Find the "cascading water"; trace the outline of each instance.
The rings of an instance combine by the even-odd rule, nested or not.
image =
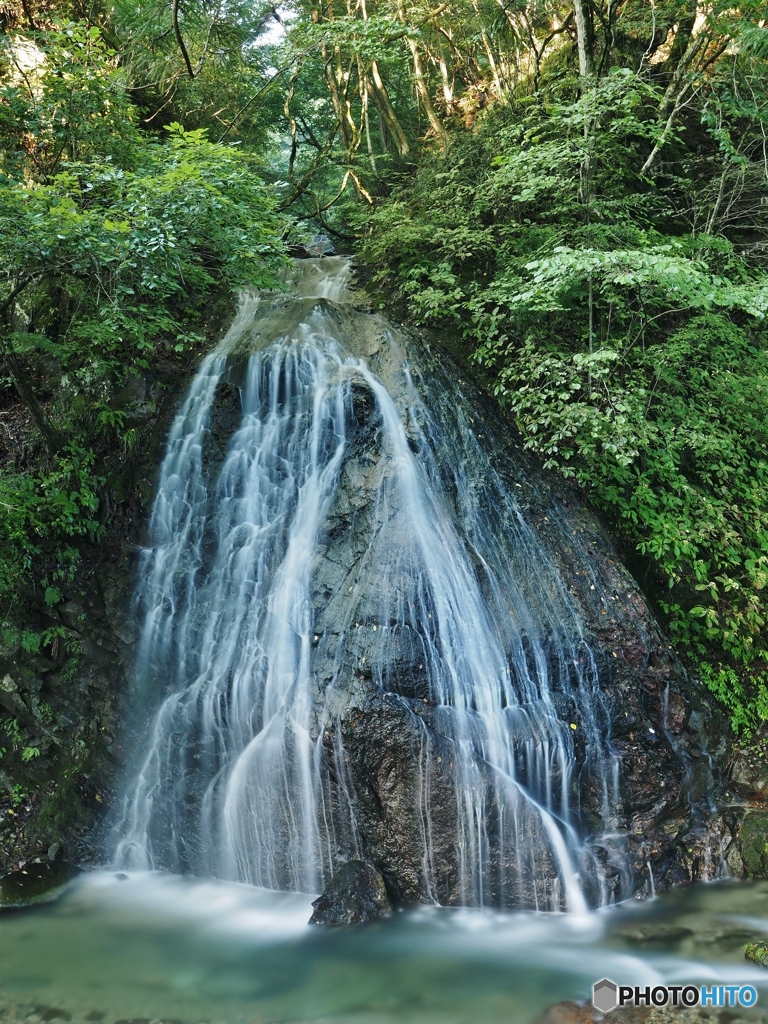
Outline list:
[[[117,825],[116,862],[123,867],[158,868],[235,879],[270,888],[318,892],[339,864],[352,857],[374,859],[397,894],[433,902],[576,910],[630,894],[631,881],[619,826],[619,757],[613,752],[600,682],[604,669],[560,566],[568,558],[601,589],[599,571],[571,543],[569,526],[549,515],[545,533],[533,525],[526,507],[537,501],[536,484],[495,464],[476,407],[448,372],[436,365],[422,378],[418,341],[399,336],[385,321],[355,309],[347,285],[349,262],[336,258],[300,261],[293,280],[294,297],[245,295],[232,329],[200,368],[171,430],[140,570],[139,602],[143,623],[136,668],[137,700],[154,710]]]

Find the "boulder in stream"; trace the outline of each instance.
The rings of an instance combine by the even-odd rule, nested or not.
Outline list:
[[[371,863],[359,860],[350,860],[336,872],[320,897],[313,902],[313,912],[309,923],[330,926],[360,923],[391,914],[392,908],[382,876]]]

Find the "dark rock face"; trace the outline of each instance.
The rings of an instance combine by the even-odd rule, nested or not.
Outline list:
[[[455,791],[451,774],[454,767],[450,745],[430,725],[429,706],[422,701],[407,702],[392,694],[372,694],[357,707],[350,707],[341,719],[341,728],[350,781],[356,795],[356,821],[364,842],[365,853],[379,864],[395,904],[402,905],[427,901],[431,898],[447,905],[461,902],[455,845],[457,812]],[[424,824],[420,817],[422,780],[418,769],[423,753],[424,732],[429,729],[432,750],[429,801],[429,820],[434,886],[433,892],[425,891],[423,866],[424,850]]]
[[[718,787],[717,768],[725,751],[723,723],[711,699],[688,681],[630,574],[624,569],[604,529],[572,488],[540,470],[469,382],[462,381],[463,392],[472,395],[476,410],[474,431],[513,494],[523,491],[522,508],[528,522],[541,538],[584,623],[583,643],[596,658],[600,674],[606,730],[619,761],[620,802],[614,825],[623,832],[632,878],[623,877],[606,850],[604,870],[615,899],[718,875],[723,865],[719,841],[709,826],[710,802]],[[344,779],[334,781],[333,742],[325,736],[332,802],[342,799],[334,785],[354,794],[354,813],[364,856],[380,867],[393,900],[399,904],[430,900],[453,905],[466,898],[459,886],[455,825],[457,808],[451,743],[425,671],[424,631],[404,623],[377,623],[376,593],[363,598],[351,614],[344,606],[350,582],[359,579],[367,549],[360,539],[381,533],[380,509],[374,492],[377,424],[361,394],[356,446],[345,466],[343,483],[330,517],[325,546],[314,568],[318,677],[331,679],[333,664],[343,663],[325,712],[335,715],[345,754]],[[601,794],[589,760],[585,724],[564,694],[561,716],[572,725],[577,770],[573,788],[585,829],[599,822]],[[381,334],[372,337],[372,322],[361,344],[375,372],[394,390],[395,370],[386,363],[391,357]],[[411,354],[432,382],[460,372],[412,338]],[[424,889],[424,805],[429,807],[429,838],[433,887]],[[547,853],[533,833],[519,835],[519,843],[530,843],[546,872]],[[498,855],[497,874],[508,877],[515,869],[508,851]],[[518,896],[523,905],[534,906],[546,901],[541,892]],[[356,625],[340,637],[340,623],[353,617]],[[494,515],[481,499],[475,515]],[[341,840],[341,857],[354,855],[354,845],[345,848]],[[490,903],[496,898],[492,883],[486,894]],[[428,748],[429,772],[422,769]]]
[[[730,841],[725,854],[728,865],[734,875],[759,878],[768,877],[768,810],[748,810],[741,820],[732,823]]]
[[[321,896],[313,902],[313,913],[310,919],[311,924],[332,926],[361,923],[392,914],[392,908],[382,876],[371,864],[363,861],[353,860],[343,865],[335,874]]]

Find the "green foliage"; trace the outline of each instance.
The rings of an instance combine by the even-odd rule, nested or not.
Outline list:
[[[656,185],[641,176],[636,151],[648,153],[659,138],[654,89],[624,70],[600,79],[584,97],[492,113],[476,136],[458,141],[442,163],[423,165],[415,182],[399,189],[372,216],[362,255],[375,269],[374,282],[403,298],[414,321],[461,332],[475,359],[493,375],[493,392],[512,414],[527,446],[541,455],[548,466],[576,480],[652,568],[657,584],[655,598],[674,638],[706,685],[723,701],[737,730],[749,731],[768,716],[768,404],[768,278],[742,245],[722,234],[690,233],[686,201],[694,212],[700,199],[694,177]],[[721,191],[727,192],[735,156],[725,147]],[[709,137],[722,142],[722,118]],[[762,207],[768,202],[768,187],[762,181]]]
[[[571,350],[551,339],[561,337],[569,308],[552,292],[553,315],[535,324],[532,309],[516,308],[506,326],[519,325],[522,342],[498,341],[479,349],[478,356],[500,366],[495,391],[515,415],[527,446],[541,453],[549,464],[587,487],[621,530],[633,538],[640,553],[651,558],[671,595],[658,597],[672,632],[697,663],[700,676],[731,710],[736,728],[753,726],[756,719],[768,717],[765,583],[768,578],[768,519],[765,500],[768,481],[768,421],[764,413],[768,374],[765,330],[759,325],[744,329],[718,312],[687,313],[684,325],[664,333],[656,320],[655,335],[620,347],[615,341],[588,352]],[[695,310],[696,279],[688,275],[681,300]],[[646,294],[644,309],[649,321],[657,308]],[[717,650],[729,657],[727,666],[709,658]],[[659,297],[668,306],[671,293],[664,289]],[[596,280],[595,297],[602,295]]]
[[[11,795],[12,804],[14,808],[19,807],[29,796],[29,792],[20,784],[14,784],[12,788]]]
[[[125,88],[125,70],[97,27],[70,23],[29,37],[8,32],[0,46],[0,349],[15,384],[45,437],[49,458],[36,469],[0,472],[0,610],[13,606],[13,595],[30,594],[34,584],[46,605],[58,604],[72,578],[78,556],[72,541],[102,539],[105,529],[99,509],[105,478],[95,451],[105,438],[117,435],[127,453],[139,443],[135,428],[127,429],[127,411],[114,403],[115,390],[161,352],[179,360],[201,337],[191,328],[211,295],[244,287],[274,286],[284,258],[280,238],[283,227],[255,159],[233,146],[211,143],[204,128],[188,130],[176,122],[165,125],[162,142],[138,129],[138,113]],[[59,387],[42,413],[28,369],[47,361],[58,366]]]
[[[121,69],[130,83],[139,111],[151,130],[178,120],[190,129],[205,128],[218,140],[230,127],[229,139],[243,142],[252,152],[263,152],[276,119],[282,114],[283,99],[278,89],[264,89],[272,73],[272,47],[263,44],[262,34],[276,25],[272,4],[250,0],[232,0],[216,8],[205,0],[192,0],[178,6],[179,27],[195,77],[190,78],[173,28],[171,4],[153,0],[138,5],[132,0],[118,0],[110,7],[110,35],[120,40]]]
[[[742,947],[745,957],[750,960],[763,967],[768,967],[768,943],[762,941],[755,943],[747,943]]]
[[[295,27],[293,35],[294,44],[304,49],[334,47],[354,52],[365,63],[386,57],[387,49],[393,41],[405,38],[418,38],[418,32],[398,19],[393,10],[391,14],[373,15],[363,19],[356,16],[342,15],[326,21],[304,21]]]
[[[130,163],[140,139],[135,128],[137,115],[125,92],[116,54],[105,43],[98,27],[72,23],[44,33],[6,34],[0,42],[0,68],[5,65],[8,73],[0,87],[0,175],[21,182],[28,181],[31,174],[37,181],[49,181],[66,162],[88,163],[108,155],[119,164]]]
[[[45,604],[52,605],[62,598],[56,583],[71,580],[79,556],[68,540],[82,536],[96,541],[103,536],[105,527],[96,517],[99,502],[98,491],[103,481],[94,475],[95,458],[92,451],[70,444],[58,456],[52,469],[37,476],[27,473],[15,474],[6,470],[0,471],[0,500],[5,514],[0,519],[0,606],[5,607],[32,585],[33,571],[44,548],[53,565],[49,579],[39,579]],[[49,629],[40,641],[40,635],[24,631],[18,641],[31,654],[55,638]]]
[[[269,197],[248,159],[236,149],[207,142],[202,130],[187,133],[177,124],[168,127],[168,145],[145,144],[132,171],[104,162],[81,165],[70,163],[45,184],[0,183],[0,256],[8,286],[25,281],[40,294],[44,280],[55,281],[60,303],[66,294],[65,308],[78,307],[78,313],[66,325],[56,324],[59,341],[37,335],[13,336],[11,343],[18,351],[31,349],[57,355],[71,371],[67,380],[77,390],[87,389],[88,380],[143,363],[161,338],[174,348],[190,343],[180,316],[188,317],[212,288],[273,285],[279,263],[278,222],[271,213]]]

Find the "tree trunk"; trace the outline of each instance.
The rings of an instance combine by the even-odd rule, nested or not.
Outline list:
[[[0,347],[4,361],[13,380],[15,388],[22,402],[26,406],[33,418],[43,438],[48,451],[53,455],[64,447],[65,439],[62,433],[54,427],[31,387],[19,359],[5,338],[0,338]]]
[[[408,38],[407,42],[412,54],[416,90],[433,131],[444,147],[447,143],[448,135],[433,106],[426,83],[418,47],[414,39]],[[406,21],[404,10],[401,6],[398,11],[399,20],[405,25]]]
[[[699,73],[716,61],[726,50],[730,42],[729,36],[718,44],[714,50],[709,50],[712,39],[708,32],[702,31],[695,36],[691,36],[685,53],[677,65],[671,80],[665,92],[659,112],[659,120],[665,123],[660,137],[640,170],[641,175],[647,174],[655,162],[661,150],[668,140],[677,120],[678,115],[685,105],[693,86],[689,74],[696,62]]]
[[[408,141],[392,105],[385,85],[382,79],[377,62],[374,58],[370,65],[370,79],[366,74],[366,87],[376,106],[380,124],[385,128],[380,131],[382,143],[382,149],[386,154],[389,150],[389,138],[393,142],[400,156],[404,157],[409,151]],[[365,21],[369,19],[365,0],[359,0],[359,8]]]
[[[358,57],[358,85],[362,108],[362,117],[364,128],[369,161],[374,174],[379,175],[372,143],[370,128],[369,109],[370,84],[367,76],[363,70],[362,63]]]
[[[591,78],[594,72],[589,23],[586,4],[589,0],[574,0],[574,15],[576,27],[580,79],[582,80],[582,92],[585,91],[587,81]]]
[[[383,81],[376,60],[371,62],[371,73],[372,95],[379,114],[384,122],[398,152],[401,157],[407,156],[409,149],[409,144],[392,105],[385,85]]]

